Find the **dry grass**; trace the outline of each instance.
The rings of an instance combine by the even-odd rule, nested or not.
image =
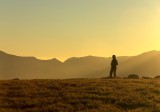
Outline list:
[[[125,79],[72,79],[68,80],[20,80],[0,81],[0,112],[160,112],[160,80],[148,79],[137,79],[133,80]]]

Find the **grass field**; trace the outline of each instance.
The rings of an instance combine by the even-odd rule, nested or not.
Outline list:
[[[133,79],[135,80],[129,79],[70,79],[66,80],[10,80],[0,81],[0,112],[160,112],[160,80],[150,79]]]

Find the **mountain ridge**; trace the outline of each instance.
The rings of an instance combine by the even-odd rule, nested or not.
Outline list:
[[[62,62],[55,58],[53,58],[49,60],[42,60],[31,56],[27,57],[18,56],[7,53],[0,51],[0,79],[10,79],[14,78],[31,79],[48,79],[52,78],[53,79],[58,78],[56,79],[73,78],[91,78],[104,77],[109,76],[111,57],[86,56],[82,57],[73,57],[69,58],[63,62]],[[119,62],[117,73],[117,75],[123,77],[133,73],[138,74],[141,76],[152,76],[152,77],[160,74],[159,66],[160,64],[160,51],[158,51],[152,50],[154,51],[149,51],[136,56],[118,56],[117,58]]]
[[[46,60],[37,58],[33,56],[21,56],[8,53],[4,52],[5,51],[0,50],[0,54],[2,54],[14,56],[22,58],[32,58],[42,61],[47,61],[56,60],[63,63],[68,60],[73,59],[77,59],[90,57],[93,58],[91,57],[96,58],[94,57],[101,58],[110,58],[112,57],[108,57],[96,56],[91,55],[79,57],[72,57],[65,59],[67,60],[61,61],[58,59],[57,58],[47,59]],[[148,51],[137,55],[131,56],[118,56],[119,58],[122,57],[128,57],[141,56],[142,55],[154,53],[155,55],[155,53],[160,54],[160,51],[156,50],[150,50],[152,51]]]

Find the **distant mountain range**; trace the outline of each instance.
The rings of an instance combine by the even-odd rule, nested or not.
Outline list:
[[[26,79],[54,79],[75,78],[92,78],[105,77],[109,76],[111,58],[99,57],[92,56],[80,57],[79,58],[75,57],[70,58],[63,62],[60,61],[54,58],[55,59],[47,60],[41,60],[37,59],[34,57],[22,57],[9,54],[6,53],[2,51],[0,51],[0,80],[3,79],[11,79],[15,78]],[[130,74],[137,74],[140,76],[148,76],[153,77],[157,75],[160,75],[160,51],[151,51],[135,56],[123,56],[117,57],[117,58],[119,62],[117,74],[118,76],[123,77],[127,76]]]

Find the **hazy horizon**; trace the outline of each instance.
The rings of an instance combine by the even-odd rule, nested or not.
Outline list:
[[[33,57],[39,60],[49,60],[56,59],[62,62],[64,62],[69,59],[71,58],[75,58],[73,57],[78,58],[90,56],[97,57],[107,58],[111,58],[112,56],[113,55],[109,56],[105,56],[107,57],[103,56],[90,55],[78,56],[72,56],[67,58],[63,60],[60,59],[56,57],[49,58],[47,59],[43,59],[33,56],[29,55],[31,56],[20,55],[12,54],[11,53],[0,50],[2,52],[6,53],[6,54],[20,57]],[[148,53],[154,51],[159,52],[160,50],[150,50],[152,51],[147,51],[134,55],[116,55],[116,57],[121,57],[126,56],[130,57],[131,56],[136,56],[140,55],[144,53]]]
[[[33,0],[35,1],[29,0],[25,1],[19,0],[0,0],[0,11],[1,15],[0,22],[0,35],[1,33],[0,49],[5,52],[16,55],[21,56],[33,56],[39,59],[49,59],[56,58],[59,60],[63,61],[71,57],[79,57],[91,55],[93,56],[108,57],[115,53],[118,56],[132,56],[137,55],[144,52],[154,50],[160,50],[159,40],[160,32],[159,33],[160,25],[160,0],[92,0],[83,0],[79,1],[71,0]]]

